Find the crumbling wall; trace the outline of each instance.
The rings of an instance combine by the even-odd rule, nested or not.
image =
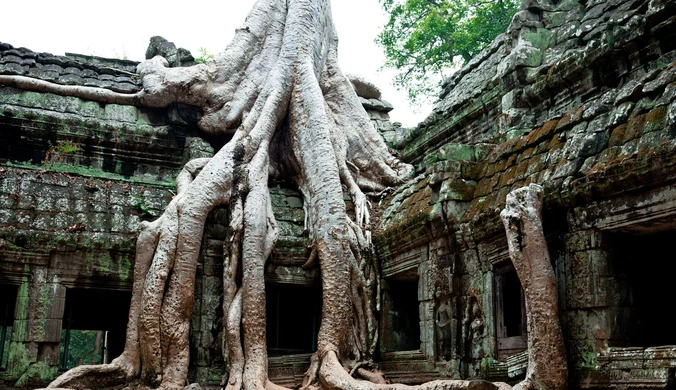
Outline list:
[[[447,82],[436,110],[401,144],[403,157],[416,165],[420,176],[390,195],[377,241],[383,270],[408,261],[410,268],[431,264],[435,274],[453,272],[455,297],[457,361],[449,361],[427,350],[424,356],[442,371],[440,362],[454,367],[446,373],[515,381],[525,368],[521,354],[505,360],[503,355],[516,353],[500,342],[496,272],[509,263],[504,231],[498,217],[510,190],[533,183],[543,184],[545,191],[544,224],[557,275],[563,327],[575,387],[610,387],[631,382],[666,388],[672,353],[668,350],[614,348],[624,326],[633,318],[625,309],[626,288],[612,270],[612,244],[601,238],[628,229],[637,235],[674,228],[663,221],[672,215],[676,154],[676,100],[676,24],[673,1],[594,1],[526,2],[506,33]],[[479,313],[484,327],[475,327],[477,336],[467,338],[474,311]],[[420,327],[438,313],[439,301],[434,310],[426,310]],[[419,280],[432,290],[431,282],[419,269]]]

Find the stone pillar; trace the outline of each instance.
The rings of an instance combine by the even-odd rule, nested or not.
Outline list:
[[[497,347],[496,343],[497,339],[496,328],[495,307],[494,274],[492,270],[489,270],[483,274],[483,293],[482,298],[484,311],[483,311],[485,331],[484,343],[483,346],[486,357],[497,358]]]
[[[37,344],[33,344],[29,342],[28,333],[29,324],[31,279],[30,275],[24,275],[17,296],[12,338],[10,342],[6,378],[10,380],[15,380],[19,378],[31,363],[37,361]]]
[[[564,275],[560,278],[564,281],[562,291],[567,299],[562,302],[563,315],[562,316],[563,326],[567,347],[575,358],[575,364],[582,368],[593,368],[596,364],[596,354],[608,348],[611,337],[611,323],[621,323],[620,317],[625,314],[619,307],[613,307],[615,281],[610,270],[610,255],[602,232],[596,229],[588,229],[573,232],[566,235],[566,261],[562,270]]]
[[[17,380],[16,385],[21,386],[41,385],[51,380],[58,370],[59,358],[59,348],[65,301],[66,288],[60,282],[57,276],[50,276],[47,268],[36,268],[30,277],[25,276],[18,292],[12,340],[10,347],[10,358],[8,364],[8,379]]]
[[[435,317],[434,283],[436,273],[436,269],[430,259],[421,262],[418,268],[418,293],[419,309],[421,346],[421,350],[426,357],[430,360],[434,360],[436,356]]]

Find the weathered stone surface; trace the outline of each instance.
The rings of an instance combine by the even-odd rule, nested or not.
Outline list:
[[[170,66],[175,67],[194,65],[194,58],[188,49],[181,48],[177,48],[175,44],[160,36],[154,36],[150,38],[150,42],[145,54],[146,59],[150,59],[158,55],[166,58]]]
[[[347,75],[355,90],[358,96],[367,99],[381,99],[381,92],[379,88],[374,84],[361,76],[357,75]]]

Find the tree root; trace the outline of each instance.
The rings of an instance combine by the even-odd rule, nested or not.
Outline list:
[[[105,103],[127,105],[138,105],[142,100],[143,96],[142,92],[132,94],[115,92],[107,89],[92,87],[64,85],[57,84],[42,80],[23,76],[16,76],[0,75],[0,85],[8,86],[30,91],[52,93],[63,96],[70,96]]]
[[[458,390],[462,389],[473,390],[493,390],[500,388],[491,382],[479,380],[441,380],[428,382],[417,386],[413,386],[398,384],[375,383],[371,381],[355,379],[347,372],[343,368],[339,361],[335,351],[328,351],[323,355],[319,376],[321,379],[321,388],[324,390],[332,390],[336,389],[343,390],[443,390]]]

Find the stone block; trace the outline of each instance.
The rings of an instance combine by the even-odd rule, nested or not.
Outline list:
[[[20,193],[20,187],[19,189],[20,181],[19,177],[12,173],[6,173],[5,176],[0,179],[0,193],[6,194],[17,195]]]
[[[32,77],[48,81],[55,81],[58,79],[60,71],[60,66],[58,71],[38,67],[28,68],[28,75]]]
[[[96,87],[101,88],[108,88],[112,86],[113,82],[111,81],[100,80],[97,78],[85,78],[84,81],[84,86]]]
[[[127,227],[127,217],[126,213],[120,213],[116,213],[112,214],[110,221],[110,232],[126,232],[130,230]]]
[[[44,326],[44,332],[40,340],[33,340],[35,341],[51,343],[59,343],[60,341],[63,319],[46,319]]]
[[[56,293],[50,297],[50,300],[47,314],[47,318],[50,319],[61,321],[63,320],[64,311],[65,303],[65,287],[58,285],[53,285],[56,286],[52,291]]]
[[[56,211],[63,211],[61,212],[70,211],[71,206],[69,198],[65,197],[58,197],[54,199],[54,204],[53,209]]]
[[[23,65],[15,63],[0,63],[0,74],[11,75],[25,75],[29,71],[29,67],[27,65]]]
[[[435,268],[430,260],[426,260],[421,262],[418,267],[418,301],[423,301],[427,300],[434,299],[434,282],[435,278],[430,274],[435,274],[434,270],[431,268]]]
[[[223,293],[223,286],[222,277],[216,276],[211,277],[203,277],[202,293],[203,299],[204,304],[208,306],[215,301],[217,302],[220,297]],[[205,308],[203,305],[203,313]]]
[[[75,198],[77,199],[73,199],[72,204],[73,206],[72,211],[76,213],[87,213],[89,208],[89,204],[88,200],[84,199],[79,199]]]
[[[435,300],[428,300],[419,302],[419,311],[420,321],[435,321]]]
[[[300,237],[303,235],[304,229],[302,225],[299,225],[285,221],[278,221],[278,231],[280,236],[291,236]]]
[[[627,101],[616,106],[611,112],[608,118],[608,121],[606,125],[607,128],[614,129],[618,126],[627,122],[630,114],[634,108],[635,104],[634,102]]]
[[[64,74],[60,76],[56,79],[57,83],[65,85],[81,85],[84,81],[84,79],[80,76],[73,74]]]
[[[53,221],[53,225],[50,227],[52,231],[53,230],[61,231],[66,229],[69,227],[74,225],[73,216],[70,212],[59,212],[54,215]]]
[[[461,201],[470,201],[473,197],[478,184],[474,181],[470,181],[459,178],[455,179],[450,179],[443,181],[439,191],[439,201],[452,201],[456,200]]]
[[[425,356],[429,359],[433,359],[436,353],[435,348],[435,321],[421,321],[420,324],[421,350]]]
[[[572,176],[579,171],[584,161],[581,157],[573,160],[561,159],[557,162],[554,170],[551,175],[547,181],[555,179],[566,178],[564,177]]]
[[[39,352],[38,361],[42,362],[50,366],[54,367],[58,365],[61,356],[60,351],[60,344],[58,341],[51,343],[43,343],[40,345]]]
[[[291,222],[299,224],[303,224],[305,218],[301,203],[301,208],[297,208],[281,207],[274,209],[275,217],[278,221],[284,221]]]
[[[601,231],[594,229],[590,229],[588,230],[578,231],[566,235],[565,241],[567,249],[572,252],[583,251],[590,249],[602,248],[604,241],[604,237]]]
[[[27,341],[28,337],[28,319],[15,319],[13,323],[12,338],[12,342],[22,342]]]
[[[109,215],[104,212],[96,212],[89,214],[90,216],[89,221],[90,225],[89,227],[91,231],[98,232],[105,232],[109,230]]]

